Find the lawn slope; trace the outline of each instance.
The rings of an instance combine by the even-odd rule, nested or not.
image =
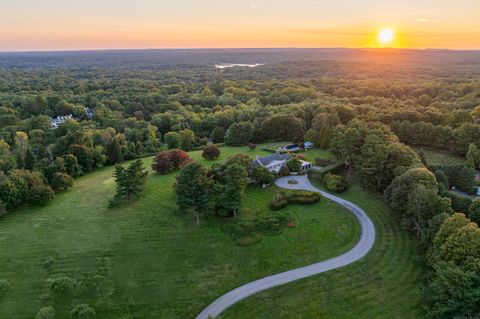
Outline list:
[[[348,250],[354,246],[359,236],[359,228],[353,216],[340,206],[327,200],[313,206],[291,206],[286,209],[297,220],[297,227],[277,236],[267,236],[258,244],[244,248],[237,246],[229,235],[221,230],[222,220],[204,218],[197,228],[190,217],[177,212],[172,187],[176,173],[160,176],[152,173],[149,177],[144,194],[137,203],[108,210],[107,203],[114,192],[113,169],[109,167],[97,171],[77,180],[73,189],[59,196],[45,208],[22,208],[0,219],[0,279],[7,279],[12,286],[0,300],[0,318],[32,318],[43,305],[54,305],[60,318],[65,318],[74,304],[86,303],[95,308],[98,318],[192,318],[216,297],[239,285],[264,276],[332,257]],[[244,215],[254,215],[266,209],[275,187],[264,190],[250,186],[246,191]],[[49,281],[60,276],[68,276],[77,282],[73,295],[52,296]],[[222,158],[247,149],[243,148],[224,148]],[[200,160],[200,152],[192,152],[192,157]],[[249,153],[253,155],[263,153],[259,150]],[[149,165],[152,159],[145,159],[145,164]]]
[[[398,228],[398,223],[393,217],[391,212],[385,205],[381,196],[367,192],[357,185],[353,185],[348,191],[339,196],[356,204],[365,210],[376,226],[377,238],[374,248],[364,259],[346,267],[260,293],[234,306],[225,313],[221,318],[263,318],[267,313],[269,318],[355,318],[359,319],[386,318],[423,318],[418,296],[419,281],[422,277],[422,267],[417,261],[420,249],[407,234]]]

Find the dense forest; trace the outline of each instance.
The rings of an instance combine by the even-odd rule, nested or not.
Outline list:
[[[321,148],[328,149],[355,171],[364,186],[385,194],[386,201],[399,216],[399,222],[419,240],[427,253],[425,258],[433,276],[425,287],[425,305],[431,318],[446,318],[452,315],[469,315],[479,310],[480,274],[480,240],[478,227],[472,226],[468,218],[479,222],[478,205],[461,199],[447,191],[451,186],[472,194],[476,172],[480,164],[480,52],[469,51],[361,50],[336,49],[316,50],[166,50],[44,53],[0,53],[0,190],[1,212],[5,213],[22,204],[43,205],[73,185],[73,179],[104,165],[113,165],[127,160],[153,155],[166,148],[188,151],[201,148],[210,142],[235,146],[274,141],[311,141]],[[456,167],[427,166],[421,153],[417,154],[411,147],[433,148],[467,158],[467,164]],[[261,63],[258,67],[214,68],[219,63]],[[463,300],[453,300],[454,305],[442,307],[452,301],[448,289],[452,288],[462,291]],[[468,253],[462,255],[453,248],[464,243]]]

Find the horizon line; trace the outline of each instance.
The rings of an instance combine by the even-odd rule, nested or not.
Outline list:
[[[453,48],[409,48],[383,47],[166,47],[164,48],[99,48],[85,49],[81,48],[71,49],[45,49],[33,50],[29,49],[23,50],[0,50],[0,54],[9,53],[41,53],[66,52],[64,53],[73,52],[97,52],[120,51],[132,51],[163,50],[167,51],[170,50],[186,50],[184,51],[192,50],[247,50],[284,50],[288,49],[295,50],[326,50],[333,49],[356,50],[387,50],[410,51],[441,51],[464,52],[480,52],[480,48],[465,48],[461,49]]]

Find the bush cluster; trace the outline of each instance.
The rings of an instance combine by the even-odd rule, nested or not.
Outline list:
[[[54,192],[45,179],[42,173],[23,169],[16,169],[9,172],[8,177],[4,179],[0,182],[0,199],[4,202],[7,209],[12,209],[24,203],[36,205],[43,205],[49,202],[54,196]]]
[[[334,174],[328,173],[324,175],[323,179],[323,183],[327,190],[332,191],[338,193],[340,193],[344,191],[348,188],[348,184],[342,176]]]
[[[294,224],[290,216],[285,213],[272,212],[268,213],[264,213],[252,219],[240,220],[233,220],[224,225],[224,230],[237,240],[237,244],[241,246],[247,246],[261,241],[263,235],[275,235],[281,233],[284,229],[290,225]]]
[[[52,291],[53,292],[57,295],[62,296],[69,295],[73,294],[77,284],[76,280],[71,278],[63,275],[58,277],[51,279],[50,283],[50,287]]]
[[[322,196],[319,193],[301,190],[282,190],[275,193],[271,200],[270,207],[271,209],[276,211],[284,208],[290,204],[311,204],[319,202]]]

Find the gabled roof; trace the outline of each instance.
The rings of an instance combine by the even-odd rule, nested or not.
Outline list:
[[[253,161],[253,166],[255,167],[260,165],[265,166],[266,166],[272,162],[275,161],[289,160],[292,156],[288,154],[281,154],[277,153],[257,158]]]

